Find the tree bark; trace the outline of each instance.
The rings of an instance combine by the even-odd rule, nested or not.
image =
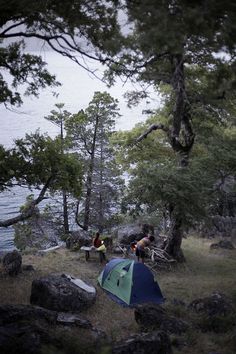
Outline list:
[[[182,223],[181,215],[177,214],[176,216],[172,211],[171,216],[171,224],[170,231],[168,236],[167,243],[165,247],[165,251],[173,258],[177,261],[180,262],[185,262],[185,258],[181,248],[183,234]]]
[[[180,168],[185,168],[188,166],[190,153],[193,145],[195,136],[192,129],[191,120],[190,107],[187,98],[185,88],[184,65],[184,60],[183,55],[177,55],[171,59],[173,59],[173,68],[174,66],[172,81],[172,86],[175,93],[175,104],[173,112],[173,123],[172,130],[169,131],[169,138],[172,148],[177,154],[179,157],[179,164]],[[185,260],[181,247],[183,234],[183,228],[182,215],[176,210],[176,206],[172,205],[170,215],[170,219],[171,225],[169,235],[165,249],[167,253],[179,262],[184,262]]]
[[[63,221],[64,232],[65,234],[69,234],[69,224],[68,211],[67,194],[65,190],[63,190],[63,219],[64,223]]]

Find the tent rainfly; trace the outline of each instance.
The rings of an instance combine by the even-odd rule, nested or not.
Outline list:
[[[158,284],[154,279],[152,272],[150,271],[148,267],[141,263],[136,262],[133,260],[121,258],[117,258],[108,262],[98,278],[98,281],[100,285],[109,295],[112,299],[121,304],[131,307],[143,303],[155,303],[160,304],[164,302],[164,299]]]

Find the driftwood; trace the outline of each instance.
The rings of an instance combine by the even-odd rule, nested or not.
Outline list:
[[[171,269],[171,268],[176,262],[176,260],[171,257],[166,251],[160,248],[153,246],[152,248],[151,248],[146,247],[145,249],[149,260],[148,266],[153,270],[155,270],[155,268],[160,269]]]
[[[166,251],[161,248],[154,246],[150,247],[146,247],[145,250],[146,255],[147,259],[146,258],[145,264],[150,268],[155,271],[155,268],[160,269],[171,269],[171,268],[176,262]],[[123,257],[128,258],[135,255],[135,253],[128,248],[122,245],[118,245],[117,247],[118,247],[123,255]]]

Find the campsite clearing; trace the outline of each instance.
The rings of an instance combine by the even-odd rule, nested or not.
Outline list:
[[[0,280],[1,284],[0,299],[0,304],[28,304],[31,291],[31,284],[34,279],[52,273],[65,273],[88,282],[97,288],[97,298],[95,306],[83,312],[83,316],[90,320],[94,326],[106,332],[111,340],[116,340],[127,337],[134,333],[139,332],[139,328],[134,318],[134,309],[123,307],[110,299],[97,283],[97,279],[104,267],[97,259],[92,259],[88,262],[84,260],[84,255],[61,248],[44,255],[31,254],[23,254],[23,264],[32,264],[35,269],[34,272],[24,272],[15,278],[8,277],[0,267]],[[183,249],[187,262],[178,266],[170,271],[162,270],[154,273],[166,301],[163,306],[173,315],[190,322],[195,319],[185,307],[177,304],[182,302],[188,304],[195,299],[209,295],[214,291],[224,293],[231,298],[236,306],[235,270],[236,266],[236,250],[220,250],[210,251],[210,241],[194,237],[190,237],[183,240]],[[219,335],[211,332],[202,333],[197,327],[188,329],[188,333],[184,334],[181,339],[186,345],[184,349],[173,346],[174,353],[196,354],[201,353],[218,352],[222,354],[232,354],[236,352],[236,338],[233,330]],[[110,259],[114,256],[108,253],[106,258]],[[175,342],[176,338],[172,336],[172,341]]]

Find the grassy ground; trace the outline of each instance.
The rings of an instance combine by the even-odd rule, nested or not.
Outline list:
[[[139,328],[134,319],[134,310],[122,307],[111,300],[97,285],[97,278],[103,268],[98,259],[97,255],[93,255],[88,263],[80,252],[71,252],[65,249],[59,249],[43,256],[28,254],[23,255],[23,264],[33,264],[35,272],[24,272],[15,278],[8,277],[0,266],[0,304],[29,304],[32,280],[50,273],[67,273],[88,282],[97,288],[97,298],[96,305],[85,311],[83,315],[91,321],[93,325],[106,332],[110,339],[117,340],[138,332]],[[192,321],[191,315],[185,306],[173,305],[173,300],[178,299],[188,304],[194,299],[210,295],[214,291],[225,293],[236,303],[235,271],[236,267],[236,250],[225,250],[209,251],[210,241],[198,238],[190,237],[183,240],[183,248],[187,263],[180,265],[170,271],[158,271],[155,276],[166,299],[165,306],[172,314],[188,321]],[[236,335],[231,331],[220,335],[209,332],[203,333],[195,328],[190,328],[186,334],[181,339],[187,345],[178,349],[174,347],[174,354],[191,354],[216,352],[222,354],[232,354],[236,352]],[[108,258],[113,256],[108,254]]]

